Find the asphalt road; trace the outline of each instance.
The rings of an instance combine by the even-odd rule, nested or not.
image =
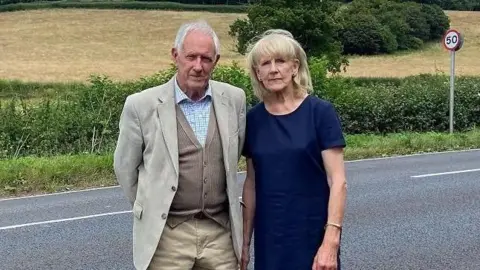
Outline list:
[[[348,198],[341,252],[343,269],[480,269],[480,150],[463,152],[457,152],[347,162]],[[52,195],[0,200],[0,270],[16,269],[134,269],[131,260],[131,232],[132,218],[129,205],[118,187]]]

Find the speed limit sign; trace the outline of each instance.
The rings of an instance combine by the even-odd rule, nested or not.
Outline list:
[[[463,38],[459,32],[453,29],[449,29],[444,36],[443,40],[443,44],[446,49],[452,51],[458,51],[461,47],[463,44]]]
[[[451,29],[444,34],[443,40],[443,45],[450,53],[451,58],[450,73],[450,82],[449,115],[449,127],[450,133],[453,133],[454,125],[454,90],[455,82],[454,84],[455,78],[455,57],[456,51],[460,50],[463,45],[464,41],[463,42],[463,37],[457,30]]]

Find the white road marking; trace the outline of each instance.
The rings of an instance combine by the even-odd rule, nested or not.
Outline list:
[[[22,199],[27,199],[31,198],[44,197],[51,196],[68,194],[75,193],[87,192],[99,190],[111,189],[115,188],[119,188],[119,184],[115,186],[100,187],[94,188],[84,189],[68,191],[51,193],[34,195],[23,196],[0,199],[0,202],[5,201],[15,200]]]
[[[476,169],[471,169],[467,170],[453,171],[437,173],[426,174],[420,175],[410,176],[413,178],[419,178],[435,176],[445,175],[454,174],[465,173],[469,172],[473,172],[480,171],[480,168]]]
[[[99,217],[116,215],[128,213],[131,213],[131,210],[127,211],[124,211],[105,213],[93,215],[83,216],[70,218],[53,220],[29,223],[14,225],[2,227],[0,227],[0,231],[5,230],[16,229],[25,227],[41,225],[48,224],[64,222],[71,221],[86,219],[95,218]]]
[[[352,163],[369,161],[382,160],[395,159],[422,156],[440,155],[445,154],[460,153],[471,152],[480,151],[480,148],[475,148],[473,149],[455,150],[439,151],[427,152],[410,154],[381,157],[369,158],[353,160],[345,161],[345,163]]]

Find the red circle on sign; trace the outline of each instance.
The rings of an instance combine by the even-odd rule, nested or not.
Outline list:
[[[444,35],[442,39],[442,43],[445,49],[452,51],[454,51],[460,46],[461,42],[461,34],[457,31],[453,29],[449,29]],[[456,43],[455,47],[451,48],[447,47],[446,40],[447,37],[451,32],[455,33],[458,38],[457,42]]]

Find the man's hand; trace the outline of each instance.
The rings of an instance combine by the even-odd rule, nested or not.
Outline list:
[[[250,260],[250,248],[248,245],[244,245],[242,249],[242,252],[240,266],[240,270],[247,270],[248,265]]]
[[[317,252],[317,253],[314,259],[312,267],[312,270],[336,270],[338,266],[337,263],[338,246],[324,243],[324,245],[323,243]]]

